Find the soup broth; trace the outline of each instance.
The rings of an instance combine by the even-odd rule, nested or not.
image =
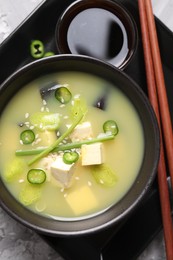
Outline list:
[[[142,125],[138,115],[133,105],[123,93],[115,86],[97,77],[85,73],[73,72],[60,72],[42,77],[30,83],[22,88],[10,101],[1,115],[0,124],[0,170],[2,178],[6,186],[15,198],[31,210],[40,214],[53,218],[65,220],[89,217],[100,213],[119,201],[127,192],[134,182],[140,169],[143,158],[144,150],[144,141]],[[76,120],[76,115],[80,109],[84,115],[73,131],[64,138],[58,145],[62,147],[68,144],[83,142],[83,146],[62,151],[51,151],[40,159],[33,161],[39,154],[20,154],[20,151],[32,151],[40,149],[44,150],[48,147],[53,144],[67,132]],[[92,141],[98,138],[108,138],[111,134],[109,131],[104,134],[103,123],[110,120],[115,121],[118,127],[118,133],[110,140],[94,142]],[[75,162],[65,163],[61,161],[58,166],[57,158],[62,158],[65,152],[77,152],[80,158]],[[34,133],[35,139],[31,144],[25,144],[20,134],[26,130],[30,130]],[[59,101],[55,96],[56,90],[61,88],[66,91],[63,100]],[[28,171],[32,169],[38,169],[39,175],[33,184],[34,175],[29,179]],[[46,176],[43,183],[37,183],[41,177],[42,169]],[[46,115],[54,115],[48,119],[48,124],[44,122]],[[91,142],[91,144],[85,144],[86,140]],[[56,171],[59,166],[61,173]]]

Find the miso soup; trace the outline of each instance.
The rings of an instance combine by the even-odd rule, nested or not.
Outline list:
[[[144,140],[142,124],[135,108],[127,97],[113,84],[90,74],[77,72],[60,72],[41,77],[25,86],[10,100],[1,116],[0,123],[0,172],[5,185],[16,199],[30,210],[48,217],[64,220],[90,217],[104,211],[120,200],[128,191],[134,182],[139,172],[142,163],[144,151]]]

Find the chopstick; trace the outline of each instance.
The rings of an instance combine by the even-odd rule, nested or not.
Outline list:
[[[160,54],[155,23],[152,9],[151,0],[147,0],[145,1],[146,7],[146,11],[148,23],[149,35],[151,44],[151,48],[154,66],[155,75],[157,87],[157,91],[159,103],[160,112],[162,124],[165,145],[166,147],[166,152],[168,161],[168,165],[171,178],[171,184],[173,189],[173,135],[172,126],[169,108],[167,96],[165,83],[164,76]]]
[[[162,67],[158,41],[153,12],[152,9],[151,0],[138,0],[139,12],[141,28],[144,56],[149,98],[155,112],[158,122],[160,130],[161,144],[160,158],[158,168],[158,182],[160,198],[164,234],[166,254],[168,260],[173,260],[173,227],[171,215],[171,208],[169,196],[169,192],[167,180],[166,167],[162,134],[162,128],[163,130],[163,135],[165,143],[167,157],[169,169],[171,177],[171,184],[173,188],[173,158],[170,157],[173,156],[173,141],[172,128],[167,98],[166,94],[165,85]]]

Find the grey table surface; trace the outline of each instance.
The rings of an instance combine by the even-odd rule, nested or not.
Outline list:
[[[63,260],[63,258],[56,252],[36,234],[36,233],[20,224],[10,217],[4,210],[0,208],[0,260]],[[8,37],[11,32],[37,7],[44,1],[42,0],[0,0],[0,43],[2,43],[6,37]],[[145,250],[138,258],[138,260],[162,260],[166,259],[164,242],[162,230],[153,240],[150,244]],[[173,0],[152,0],[153,7],[155,15],[171,30],[173,31]]]

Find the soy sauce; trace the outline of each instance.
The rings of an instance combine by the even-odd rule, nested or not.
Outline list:
[[[74,17],[69,26],[67,34],[67,38],[68,46],[71,52],[75,54],[81,54],[101,59],[107,61],[112,64],[116,66],[120,66],[126,58],[129,52],[128,45],[128,39],[126,30],[123,24],[117,16],[109,11],[101,8],[89,8],[79,13]]]

